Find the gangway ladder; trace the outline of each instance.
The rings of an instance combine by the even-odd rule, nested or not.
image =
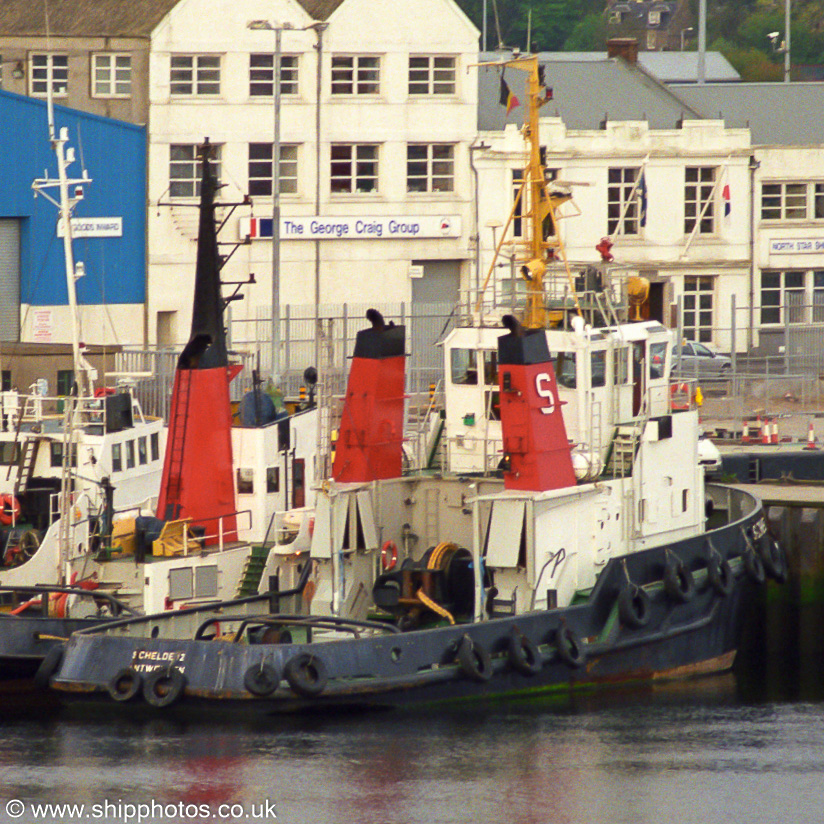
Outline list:
[[[169,429],[170,442],[167,447],[166,484],[166,504],[167,510],[162,516],[167,519],[173,519],[177,517],[181,492],[187,426],[188,422],[192,370],[177,369],[173,394],[176,401]]]
[[[18,464],[18,470],[14,485],[14,495],[19,497],[26,491],[33,476],[35,465],[40,443],[43,439],[38,437],[24,439],[22,442],[20,458]]]

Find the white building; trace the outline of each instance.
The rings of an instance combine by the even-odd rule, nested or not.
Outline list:
[[[275,32],[248,28],[253,19],[281,26],[280,189],[281,195],[280,306],[352,302],[454,300],[470,271],[473,191],[468,149],[477,132],[477,80],[471,66],[477,59],[478,32],[452,0],[418,0],[408,3],[349,0],[322,3],[250,0],[240,6],[227,0],[183,0],[165,18],[152,34],[149,157],[149,314],[151,343],[181,343],[188,338],[195,251],[197,186],[196,144],[206,137],[218,147],[223,200],[237,202],[250,193],[254,206],[232,212],[221,240],[253,239],[236,251],[224,270],[224,280],[241,281],[254,272],[256,282],[232,308],[235,331],[244,319],[272,318],[272,150],[274,131],[272,73]]]

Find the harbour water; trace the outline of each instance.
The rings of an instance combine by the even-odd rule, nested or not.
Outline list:
[[[261,720],[184,716],[182,706],[151,717],[126,717],[110,712],[4,713],[0,741],[0,823],[103,821],[109,824],[204,822],[281,822],[285,824],[462,824],[466,822],[500,822],[504,824],[686,824],[821,823],[824,809],[824,702],[753,700],[730,675],[660,687],[580,695],[574,698],[522,700],[417,712],[342,713]]]

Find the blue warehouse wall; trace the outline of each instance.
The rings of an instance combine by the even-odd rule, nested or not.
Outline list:
[[[79,237],[74,240],[74,258],[85,263],[85,276],[77,281],[77,299],[80,304],[144,303],[146,290],[145,255],[146,128],[65,108],[55,105],[55,129],[68,128],[68,146],[74,148],[76,159],[68,168],[69,178],[81,178],[84,164],[92,182],[83,186],[83,199],[74,209],[74,218],[122,218],[123,232],[121,237]],[[43,101],[0,91],[0,218],[19,218],[21,222],[21,302],[41,307],[68,304],[62,237],[57,236],[57,207],[41,196],[33,197],[32,182],[35,178],[57,178],[56,158],[48,139],[47,104]],[[57,188],[48,191],[58,199]]]

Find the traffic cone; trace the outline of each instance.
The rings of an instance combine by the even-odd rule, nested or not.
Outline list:
[[[768,445],[770,441],[770,430],[769,419],[765,418],[762,423],[761,430],[761,441],[762,445]]]
[[[779,444],[778,433],[777,419],[772,419],[771,425],[770,444]]]
[[[817,450],[816,441],[814,430],[813,420],[811,419],[809,424],[808,433],[807,443],[804,449],[811,450]]]

